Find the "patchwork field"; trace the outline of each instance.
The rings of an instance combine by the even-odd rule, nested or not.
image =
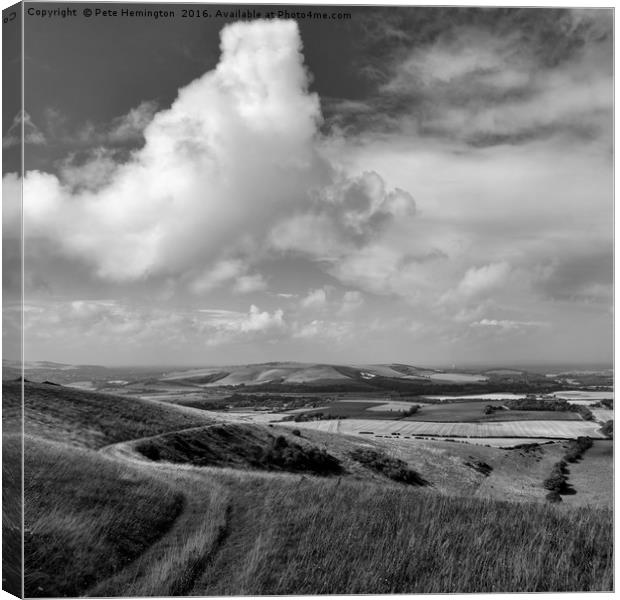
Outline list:
[[[555,421],[566,420],[582,420],[576,412],[551,411],[498,410],[489,414],[485,414],[485,407],[490,406],[499,409],[503,407],[503,402],[498,400],[491,400],[482,402],[464,402],[428,405],[421,407],[419,411],[406,419],[413,421],[460,422],[498,422],[534,420],[538,421],[551,420]]]
[[[505,393],[479,393],[481,394],[457,395],[429,395],[424,397],[435,400],[450,400],[450,401],[475,399],[486,400],[504,400],[525,398],[525,394]]]
[[[537,420],[502,422],[476,423],[450,422],[435,422],[375,420],[367,419],[344,419],[336,420],[312,421],[286,424],[295,427],[312,428],[331,433],[352,434],[370,433],[374,435],[429,436],[471,438],[497,438],[501,437],[526,438],[568,439],[583,436],[598,438],[605,437],[598,431],[599,426],[594,423],[583,421],[562,420],[552,421]]]
[[[600,422],[605,422],[614,418],[614,412],[613,410],[598,408],[590,408],[591,411],[594,417],[594,419]]]
[[[610,391],[573,390],[571,391],[566,391],[554,392],[549,394],[557,398],[568,400],[590,400],[594,401],[609,398],[614,399],[614,391]]]

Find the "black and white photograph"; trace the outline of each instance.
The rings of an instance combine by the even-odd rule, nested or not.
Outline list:
[[[614,592],[614,7],[577,7],[29,2],[3,6],[2,481],[2,587],[5,598],[303,596],[544,592]]]

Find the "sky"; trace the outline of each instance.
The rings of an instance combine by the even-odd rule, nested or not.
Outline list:
[[[613,178],[612,10],[328,7],[352,15],[345,20],[181,18],[182,5],[174,5],[175,18],[25,18],[24,336],[26,360],[123,365],[151,364],[200,365],[290,360],[333,363],[392,362],[420,364],[606,363],[612,360]],[[20,263],[6,248],[19,230],[19,207],[4,205],[4,344],[17,338],[20,310],[18,276],[11,277],[10,266]],[[5,103],[3,193],[9,199],[18,189],[19,105]]]

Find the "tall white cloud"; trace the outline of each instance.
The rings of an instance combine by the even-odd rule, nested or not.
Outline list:
[[[118,280],[130,280],[158,273],[170,272],[213,259],[237,239],[240,231],[256,232],[267,227],[275,215],[303,201],[308,189],[325,181],[325,168],[313,145],[321,115],[317,96],[308,92],[308,77],[301,52],[301,43],[296,24],[290,21],[258,22],[229,25],[222,32],[222,56],[217,68],[182,88],[171,107],[156,114],[144,131],[145,146],[112,172],[109,182],[98,190],[73,193],[53,174],[30,171],[24,181],[26,227],[30,238],[47,238],[59,245],[63,253],[92,262],[101,277]]]
[[[381,176],[371,171],[353,177],[332,166],[325,157],[318,127],[322,119],[318,95],[309,92],[309,75],[304,65],[298,28],[294,21],[257,21],[227,25],[221,32],[221,58],[217,67],[181,89],[171,107],[152,115],[152,104],[143,104],[115,128],[119,131],[142,127],[145,143],[125,164],[115,163],[110,153],[99,153],[78,171],[66,165],[60,176],[38,171],[27,172],[24,183],[24,215],[30,246],[38,239],[51,240],[61,254],[91,264],[100,278],[122,282],[147,278],[154,275],[181,275],[193,291],[200,293],[228,283],[241,293],[263,289],[266,283],[252,267],[269,250],[300,253],[314,260],[336,260],[372,242],[392,220],[406,218],[416,213],[413,198],[403,189],[390,190]]]

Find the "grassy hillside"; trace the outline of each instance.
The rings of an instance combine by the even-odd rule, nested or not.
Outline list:
[[[185,488],[190,499],[187,517],[171,541],[164,537],[140,558],[96,586],[84,591],[85,595],[224,595],[475,592],[577,591],[612,590],[613,583],[611,510],[578,509],[560,511],[554,506],[518,504],[451,497],[402,485],[386,486],[376,484],[284,474],[253,473],[209,467],[193,467],[175,477],[193,477],[192,488]]]
[[[375,440],[274,426],[219,424],[191,409],[43,384],[26,384],[26,596],[113,596],[220,595],[570,591],[612,590],[613,584],[613,535],[612,510],[502,501],[515,497],[514,482],[532,476],[531,489],[542,489],[543,472],[561,449],[559,444],[513,451],[426,440]],[[19,407],[19,384],[5,383],[5,408]],[[414,470],[423,479],[412,481],[407,469]],[[7,444],[9,457],[17,448]],[[459,482],[451,488],[445,480]]]
[[[150,401],[85,391],[61,386],[33,383],[26,383],[24,392],[25,430],[27,434],[78,446],[95,449],[113,443],[211,423],[211,419],[199,412]],[[16,410],[21,404],[21,384],[17,382],[3,382],[3,401],[8,410]]]
[[[195,584],[192,595],[395,593],[612,590],[612,546],[611,510],[578,510],[562,513],[548,507],[448,497],[413,488],[315,480],[295,481],[277,480],[257,488],[247,484],[238,485],[227,536],[213,564]]]
[[[166,533],[183,508],[183,496],[168,484],[128,466],[116,463],[97,453],[28,437],[25,441],[25,593],[29,597],[78,596],[96,582],[121,569],[143,553],[154,541]]]

